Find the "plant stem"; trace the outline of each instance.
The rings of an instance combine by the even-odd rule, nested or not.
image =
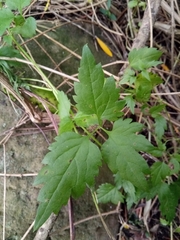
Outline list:
[[[102,216],[98,206],[96,193],[91,190],[91,193],[93,200],[94,203],[97,211],[101,220],[102,223],[110,239],[115,240],[116,240],[113,236],[106,224]]]

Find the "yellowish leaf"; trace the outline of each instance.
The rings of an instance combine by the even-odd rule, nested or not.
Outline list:
[[[45,5],[44,12],[46,12],[47,11],[50,4],[50,0],[47,0],[46,7]]]
[[[100,39],[97,37],[96,38],[96,39],[98,43],[101,48],[108,56],[112,57],[113,55],[111,51],[107,45]]]

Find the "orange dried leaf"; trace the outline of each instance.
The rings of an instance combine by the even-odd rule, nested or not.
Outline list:
[[[107,45],[100,39],[97,37],[96,38],[96,39],[98,43],[101,48],[108,56],[112,57],[113,55],[111,51]]]
[[[162,69],[167,72],[170,72],[170,70],[167,65],[163,64],[161,64]]]

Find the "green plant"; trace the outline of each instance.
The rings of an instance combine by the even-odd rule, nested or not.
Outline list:
[[[57,95],[57,91],[56,89],[41,70],[34,60],[22,47],[17,40],[19,36],[22,38],[31,38],[36,32],[36,20],[32,17],[25,17],[22,10],[30,4],[30,0],[19,0],[11,1],[7,0],[5,1],[1,1],[0,18],[0,36],[2,36],[2,44],[0,50],[0,58],[6,58],[6,60],[0,59],[0,71],[4,73],[8,78],[13,87],[19,95],[19,87],[25,87],[26,89],[30,89],[34,94],[38,88],[38,93],[40,97],[44,96],[43,97],[48,99],[51,105],[56,104]],[[25,63],[27,59],[32,65],[32,68],[41,76],[42,80],[38,80],[35,82],[41,82],[45,87],[30,84],[14,74],[12,68],[16,67],[21,66],[20,62]],[[31,98],[33,103],[37,103],[42,108],[42,104],[38,102],[36,98]],[[51,107],[52,112],[56,111],[56,106]],[[15,58],[23,61],[14,61],[10,59]]]
[[[55,142],[50,145],[49,152],[43,159],[44,166],[35,180],[35,185],[43,184],[38,197],[39,204],[34,229],[38,229],[47,219],[53,211],[56,215],[64,204],[65,205],[70,197],[78,198],[84,191],[86,187],[90,187],[94,200],[94,182],[103,161],[108,166],[114,177],[114,183],[104,183],[96,190],[98,202],[104,203],[111,202],[115,204],[119,202],[126,202],[128,207],[142,198],[150,199],[157,195],[160,202],[160,209],[168,224],[173,220],[180,195],[179,183],[180,157],[179,152],[169,153],[166,147],[164,135],[167,125],[166,121],[162,114],[167,110],[165,104],[159,99],[153,107],[149,104],[152,89],[163,81],[159,76],[149,71],[151,67],[158,65],[161,52],[153,48],[134,49],[128,54],[129,66],[126,70],[119,86],[117,86],[113,77],[105,78],[101,65],[95,65],[95,59],[86,44],[83,49],[82,58],[78,77],[80,82],[74,85],[75,93],[74,99],[76,103],[74,107],[64,92],[56,90],[34,61],[22,48],[14,38],[17,33],[24,37],[31,37],[35,32],[35,20],[26,20],[22,14],[22,8],[28,5],[30,1],[23,0],[10,1],[4,1],[9,8],[0,10],[0,18],[5,24],[0,26],[0,33],[3,37],[4,43],[0,50],[0,56],[15,57],[21,55],[33,63],[33,67],[41,76],[47,88],[52,90],[55,100],[58,104],[58,112],[60,123]],[[134,114],[137,103],[144,116],[144,123],[149,116],[154,124],[147,129],[147,125],[138,123],[129,118],[125,118],[123,110],[125,106]],[[16,76],[12,75],[11,68],[16,63],[0,60],[1,71],[5,72],[16,90],[23,82],[16,81]],[[151,133],[154,145],[142,134],[142,130]],[[144,152],[154,160],[150,166],[142,156]],[[103,136],[103,141],[95,137],[99,130]],[[122,91],[126,93],[126,97],[121,101],[119,97]],[[106,122],[111,124],[112,130],[106,130]],[[30,23],[30,31],[26,32],[26,27]],[[10,10],[18,10],[17,15]],[[123,88],[124,83],[130,87]]]
[[[16,45],[15,38],[18,34],[25,38],[31,38],[36,32],[36,20],[32,17],[25,18],[22,13],[22,9],[30,4],[30,0],[17,0],[13,1],[7,0],[5,1],[1,1],[0,12],[0,36],[2,36],[0,52],[0,56],[3,57],[12,58],[14,57],[19,58],[23,58],[22,53],[18,50]],[[17,61],[10,61],[0,60],[0,70],[5,73],[16,90],[16,92],[18,88],[21,84],[20,78],[19,78],[12,73],[12,67],[16,67],[20,65]]]
[[[131,8],[138,7],[142,7],[144,9],[146,5],[147,4],[143,1],[139,0],[132,0],[128,2],[128,7]]]
[[[100,11],[103,15],[107,16],[110,20],[112,20],[116,21],[116,17],[113,13],[112,14],[110,10],[111,4],[111,0],[108,0],[107,3],[107,9],[101,8],[100,7]]]
[[[163,161],[163,154],[164,146],[161,141],[163,135],[166,127],[166,122],[160,127],[161,117],[160,112],[164,109],[164,105],[159,104],[155,107],[150,108],[149,113],[155,120],[155,125],[154,136],[157,141],[157,146],[153,146],[143,135],[136,133],[141,131],[143,127],[141,123],[132,122],[132,119],[124,119],[122,110],[128,102],[125,100],[119,100],[119,90],[116,86],[113,78],[105,78],[100,64],[96,65],[92,54],[86,44],[83,49],[82,59],[79,70],[79,83],[75,83],[75,94],[74,99],[76,103],[76,110],[70,111],[71,104],[64,93],[59,92],[59,116],[61,120],[59,127],[59,134],[49,148],[50,152],[45,157],[43,161],[45,165],[39,173],[35,181],[35,185],[39,184],[43,184],[38,197],[40,204],[37,213],[35,225],[34,229],[38,229],[50,215],[53,212],[57,214],[62,206],[67,203],[70,196],[77,199],[84,191],[86,186],[92,188],[100,165],[105,162],[114,176],[115,184],[105,183],[97,189],[97,193],[98,201],[104,203],[111,202],[116,203],[126,201],[129,209],[133,203],[144,197],[148,199],[158,195],[162,214],[171,222],[175,214],[175,208],[178,202],[179,197],[179,179],[173,181],[171,176],[179,171],[179,163],[178,156],[172,156],[169,162]],[[133,50],[129,55],[129,60],[131,71],[127,70],[121,83],[129,81],[134,82],[134,87],[129,96],[147,105],[152,88],[161,82],[160,78],[156,75],[148,72],[147,69],[160,63],[157,59],[161,56],[161,52],[153,48],[145,48],[138,50]],[[141,152],[150,154],[156,158],[156,161],[150,167],[142,156]],[[108,138],[104,143],[100,143],[93,135],[98,129]],[[113,125],[113,129],[109,131],[104,128],[104,121],[111,121]],[[173,164],[175,168],[172,170],[169,164]]]
[[[26,0],[22,1],[18,0],[13,1],[8,0],[4,1],[1,1],[2,7],[0,10],[0,23],[1,21],[0,30],[0,35],[3,35],[6,30],[8,29],[9,33],[8,35],[4,36],[3,40],[8,44],[11,44],[12,38],[11,39],[12,34],[21,34],[22,37],[28,38],[32,37],[35,33],[36,27],[36,22],[34,18],[32,17],[25,18],[22,13],[22,9],[30,4],[30,0]],[[18,12],[16,13],[12,12],[12,10],[16,10]],[[6,4],[7,8],[3,8],[4,4]]]

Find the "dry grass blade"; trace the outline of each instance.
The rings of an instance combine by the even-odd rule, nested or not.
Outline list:
[[[18,94],[9,83],[7,78],[1,73],[0,74],[0,83],[6,91],[10,94],[21,104],[25,111],[28,115],[32,122],[39,123],[41,120],[41,118],[39,114],[35,111],[33,107],[29,107],[31,106],[27,104],[21,96],[21,95]]]

